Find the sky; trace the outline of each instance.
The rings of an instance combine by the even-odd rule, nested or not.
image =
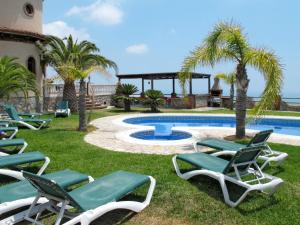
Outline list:
[[[284,67],[284,84],[282,92],[285,97],[299,97],[300,70],[300,1],[296,0],[182,0],[74,0],[70,1],[54,0],[45,0],[44,5],[44,33],[64,37],[71,34],[79,40],[88,40],[94,42],[101,50],[101,54],[117,63],[120,74],[135,73],[164,72],[174,72],[180,70],[183,60],[195,47],[199,46],[212,29],[215,24],[221,21],[233,21],[243,26],[250,44],[255,47],[265,47],[276,53]],[[249,96],[259,96],[263,91],[265,82],[262,74],[251,68],[247,68],[250,81]],[[215,67],[197,67],[196,72],[213,74],[231,72],[235,69],[235,64],[230,62],[215,65]],[[172,81],[157,81],[154,85],[154,89],[159,89],[168,94],[172,92]],[[117,79],[104,77],[96,73],[92,78],[92,83],[103,84],[115,84]],[[206,93],[208,88],[205,80],[194,81],[193,93]],[[125,80],[124,82],[132,83],[141,88],[140,81]],[[225,94],[229,92],[229,87],[222,83]],[[176,92],[181,93],[180,86],[176,83]],[[53,74],[53,70],[49,70],[49,77]],[[145,88],[151,88],[146,81]]]

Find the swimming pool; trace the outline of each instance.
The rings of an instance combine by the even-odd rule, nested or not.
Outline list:
[[[129,124],[149,126],[165,125],[175,127],[230,127],[234,128],[236,124],[235,117],[229,116],[181,116],[175,115],[177,116],[164,115],[166,116],[145,116],[128,118],[122,121]],[[275,133],[281,134],[290,135],[300,136],[300,120],[294,119],[264,118],[256,121],[251,122],[247,124],[246,128],[259,131],[262,130],[273,129]]]

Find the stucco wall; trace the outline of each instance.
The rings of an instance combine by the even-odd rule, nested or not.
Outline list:
[[[43,9],[43,4],[42,0],[1,0],[0,3],[0,27],[5,27],[17,30],[22,30],[29,31],[42,34],[42,25],[43,21],[42,17]],[[24,5],[25,3],[29,3],[33,5],[34,9],[34,13],[33,17],[27,16],[24,11]]]
[[[36,61],[36,66],[37,82],[39,89],[42,95],[42,86],[43,80],[42,69],[40,65],[40,60],[39,51],[35,44],[18,42],[8,41],[0,41],[0,57],[6,56],[10,56],[17,57],[17,61],[27,67],[27,61],[29,57],[33,57]]]

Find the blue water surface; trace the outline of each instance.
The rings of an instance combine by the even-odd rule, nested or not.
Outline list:
[[[235,117],[209,116],[149,116],[145,117],[137,117],[126,119],[123,121],[130,124],[149,126],[164,125],[173,127],[180,126],[199,127],[203,126],[216,127],[235,127],[236,124]],[[260,131],[263,130],[273,129],[275,134],[276,133],[290,135],[300,136],[300,120],[292,119],[263,118],[255,121],[253,121],[247,124],[246,128]]]
[[[130,135],[132,137],[139,139],[146,140],[150,140],[165,141],[180,140],[190,138],[193,136],[190,133],[182,131],[173,131],[169,134],[164,136],[162,135],[155,135],[154,131],[152,130],[145,130],[147,131],[142,131],[136,132]]]

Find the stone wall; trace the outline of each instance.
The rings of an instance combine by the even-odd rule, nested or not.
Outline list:
[[[42,110],[42,98],[30,97],[25,101],[26,100],[22,97],[11,97],[9,100],[9,101],[4,100],[0,101],[0,105],[9,104],[14,104],[18,111],[25,112],[41,112]],[[3,113],[3,109],[1,106],[0,113]]]
[[[97,103],[97,105],[101,104],[99,105],[109,106],[113,105],[112,95],[99,95],[95,96],[91,96],[91,100],[93,99],[95,106]],[[44,100],[44,111],[54,111],[55,109],[56,103],[62,100],[62,96],[58,96],[56,97],[45,97]]]
[[[113,105],[113,98],[112,100],[113,96],[111,95],[100,95],[96,96],[93,96],[94,102],[98,104],[109,106]]]

